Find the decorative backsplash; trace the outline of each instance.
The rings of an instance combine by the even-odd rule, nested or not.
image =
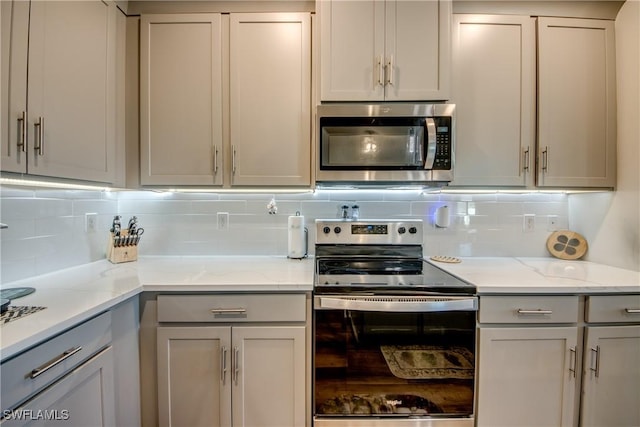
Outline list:
[[[1,221],[10,227],[1,231],[1,279],[3,283],[105,258],[106,237],[115,214],[127,219],[135,214],[144,225],[145,235],[138,248],[140,256],[265,255],[287,255],[287,218],[299,211],[304,217],[308,229],[311,255],[315,238],[314,219],[319,218],[337,218],[342,205],[358,204],[360,219],[391,218],[418,218],[425,221],[424,255],[475,256],[548,256],[544,242],[550,233],[548,226],[551,216],[557,228],[568,228],[568,195],[560,193],[430,193],[414,190],[361,191],[339,190],[293,193],[187,193],[140,191],[111,192],[78,190],[28,189],[15,186],[3,186],[0,190]],[[445,229],[434,225],[436,208],[447,205],[451,224]],[[86,213],[97,213],[96,232],[86,231],[85,218]],[[523,227],[525,214],[533,214],[534,230],[525,232]],[[277,214],[269,214],[271,200],[277,205]]]

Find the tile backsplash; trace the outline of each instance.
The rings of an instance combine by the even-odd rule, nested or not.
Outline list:
[[[312,254],[315,235],[314,222],[315,218],[336,218],[342,204],[360,206],[360,219],[391,218],[416,218],[425,221],[424,253],[458,256],[547,256],[545,245],[550,215],[555,217],[557,228],[568,228],[568,196],[560,193],[455,193],[402,190],[374,191],[325,190],[296,193],[190,193],[139,191],[110,192],[70,190],[28,189],[4,185],[0,190],[0,222],[8,224],[9,228],[2,231],[0,253],[3,283],[105,258],[107,235],[114,215],[120,214],[124,225],[135,214],[145,231],[139,246],[139,255],[180,256],[207,255],[287,255],[287,218],[297,212],[304,216],[309,233],[309,249]],[[449,208],[451,225],[447,228],[437,228],[434,223],[435,209],[446,204]],[[97,232],[85,232],[85,213],[97,213]],[[534,231],[523,232],[524,214],[534,214]],[[228,213],[228,227],[218,228],[218,213]],[[274,198],[278,214],[269,215],[267,205]]]

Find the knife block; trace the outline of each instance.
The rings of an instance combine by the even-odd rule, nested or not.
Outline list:
[[[107,259],[114,264],[126,262],[136,261],[138,257],[138,249],[137,244],[140,242],[136,242],[132,244],[120,246],[116,246],[117,240],[113,232],[110,232],[107,250]],[[129,229],[125,229],[120,232],[120,239],[129,235]]]

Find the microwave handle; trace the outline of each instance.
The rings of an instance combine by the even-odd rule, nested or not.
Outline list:
[[[426,144],[426,156],[424,165],[424,169],[428,170],[432,169],[435,159],[437,139],[436,130],[435,120],[432,118],[426,118],[425,122]]]

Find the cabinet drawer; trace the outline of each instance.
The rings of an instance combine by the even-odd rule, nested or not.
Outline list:
[[[280,321],[295,322],[305,322],[306,298],[305,294],[231,294],[211,295],[158,295],[157,303],[158,322],[276,322]]]
[[[590,323],[609,322],[624,323],[640,322],[640,295],[611,295],[607,296],[587,296],[585,321]]]
[[[479,300],[479,323],[574,323],[578,322],[578,296],[481,296]]]
[[[111,313],[104,313],[49,340],[5,362],[0,366],[2,405],[3,410],[12,408],[16,405],[45,387],[62,375],[67,373],[101,349],[109,345],[111,341]]]

